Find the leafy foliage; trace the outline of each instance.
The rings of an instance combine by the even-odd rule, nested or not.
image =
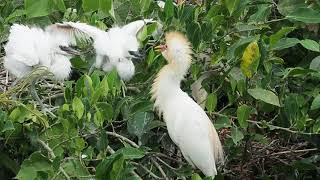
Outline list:
[[[148,0],[4,0],[0,2],[0,57],[5,56],[2,46],[6,43],[10,26],[14,23],[42,26],[63,21],[82,21],[106,30],[115,24],[122,25],[137,19],[152,18],[161,21],[164,31],[177,30],[186,34],[191,42],[194,51],[193,62],[190,73],[182,84],[182,89],[197,99],[205,99],[205,103],[199,102],[213,121],[223,142],[227,157],[225,165],[219,169],[219,175],[215,178],[267,179],[280,178],[303,179],[317,179],[320,175],[319,163],[320,121],[320,73],[319,37],[320,5],[319,0],[283,0],[279,1],[267,0],[216,0],[185,2],[175,6],[172,0],[167,0],[164,9],[159,8],[155,1]],[[69,81],[62,83],[55,82],[49,79],[40,81],[37,85],[37,89],[44,102],[55,116],[51,117],[42,113],[28,92],[27,87],[30,81],[29,76],[12,89],[7,87],[13,80],[11,76],[7,77],[1,61],[0,98],[0,174],[2,178],[37,179],[143,179],[182,178],[200,179],[204,176],[197,170],[192,170],[168,136],[164,122],[153,110],[149,92],[153,78],[165,62],[152,48],[163,36],[152,36],[156,29],[156,23],[143,28],[139,35],[141,46],[146,55],[145,60],[136,62],[136,74],[130,82],[123,83],[119,79],[115,70],[107,74],[98,70],[88,75],[88,70],[94,59],[94,55],[90,52],[84,57],[77,57],[71,60],[74,67],[74,73]],[[191,86],[197,82],[197,88],[191,93]]]

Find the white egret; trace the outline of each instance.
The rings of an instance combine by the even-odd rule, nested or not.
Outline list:
[[[193,99],[189,97],[187,93],[183,92],[180,87],[180,83],[189,69],[191,62],[191,52],[190,44],[183,34],[176,32],[170,32],[165,35],[166,45],[157,46],[156,49],[161,51],[168,64],[163,67],[158,74],[152,86],[152,99],[155,100],[155,107],[163,117],[166,123],[169,135],[173,141],[180,149],[183,155],[189,164],[200,169],[206,176],[214,176],[217,174],[216,163],[223,163],[223,149],[218,134],[209,118],[205,112]]]
[[[56,80],[63,80],[69,77],[71,71],[71,67],[70,58],[74,55],[78,55],[79,53],[68,46],[73,42],[71,37],[64,36],[62,32],[61,34],[56,33],[54,34],[48,31],[35,27],[29,27],[24,25],[14,24],[11,28],[7,43],[4,47],[5,51],[4,66],[8,71],[19,79],[27,75],[37,67],[43,66],[47,68],[54,76]],[[42,109],[44,109],[43,105],[36,92],[34,87],[37,79],[33,79],[31,85],[31,92],[39,103]]]
[[[86,38],[90,37],[94,40],[93,45],[96,52],[96,56],[95,67],[100,68],[105,71],[108,72],[115,68],[117,69],[119,75],[122,80],[130,80],[135,72],[135,66],[131,60],[140,56],[138,52],[139,47],[139,43],[137,38],[137,34],[143,27],[146,23],[155,22],[150,19],[145,19],[143,20],[138,20],[121,27],[114,27],[110,29],[106,32],[100,29],[93,26],[88,25],[84,23],[67,22],[55,24],[55,28],[68,28],[77,35],[82,38]]]

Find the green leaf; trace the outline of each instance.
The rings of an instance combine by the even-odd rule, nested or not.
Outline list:
[[[319,109],[320,107],[320,95],[317,95],[314,99],[311,105],[311,110]]]
[[[62,165],[63,168],[69,176],[74,176],[75,178],[73,179],[84,179],[79,177],[82,176],[89,176],[90,174],[82,161],[78,160],[81,158],[75,158],[67,160],[67,162],[63,164]],[[64,175],[63,177],[62,175],[60,179],[65,179]],[[57,179],[59,179],[58,177]]]
[[[103,151],[107,149],[109,143],[107,135],[105,131],[101,131],[97,142],[97,148],[99,151]]]
[[[228,10],[230,15],[234,14],[233,13],[237,8],[240,2],[240,0],[224,0],[224,3]]]
[[[101,102],[97,103],[97,106],[102,114],[102,116],[110,122],[111,122],[111,121],[113,118],[113,109],[112,105],[108,104],[110,103],[104,102]]]
[[[246,45],[255,40],[257,38],[253,36],[249,36],[251,37],[246,37],[242,38],[237,41],[232,45],[230,47],[226,57],[228,60],[232,59],[237,56],[237,50],[245,45]]]
[[[52,0],[24,0],[25,9],[27,17],[30,18],[37,17],[46,16],[53,12],[54,10],[54,5]]]
[[[120,152],[119,154],[115,154],[111,156],[99,163],[96,169],[96,177],[99,179],[104,179],[117,180],[120,173],[123,169],[124,164],[125,160],[123,155]]]
[[[109,89],[108,83],[108,79],[107,76],[105,76],[99,85],[99,88],[98,86],[97,90],[94,91],[94,94],[92,98],[91,99],[91,104],[93,104],[97,102],[101,97],[106,97],[108,93]]]
[[[9,118],[10,119],[14,122],[16,122],[23,123],[27,118],[30,114],[30,112],[25,108],[21,106],[20,106],[16,108],[10,113]]]
[[[153,113],[141,112],[137,112],[139,113],[134,114],[133,118],[128,121],[127,124],[127,129],[129,133],[135,135],[140,139],[141,139],[142,135],[146,133],[148,128],[147,128],[149,123],[154,119]]]
[[[257,6],[257,12],[251,15],[249,19],[249,21],[260,22],[265,22],[270,14],[271,12],[271,5],[269,4],[262,4]]]
[[[206,102],[206,108],[209,112],[213,112],[215,110],[217,103],[217,95],[214,93],[212,93],[208,95]]]
[[[4,125],[1,131],[1,132],[12,131],[10,130],[15,130],[14,126],[12,122],[13,121],[7,120]]]
[[[141,7],[141,13],[143,13],[149,10],[150,5],[152,1],[150,0],[142,0],[140,1]]]
[[[17,175],[17,178],[20,180],[29,180],[38,179],[37,177],[37,173],[39,172],[52,173],[53,170],[51,164],[50,160],[39,152],[34,152],[34,153],[30,155],[28,159],[24,160],[19,171]]]
[[[292,47],[301,42],[300,41],[300,40],[296,38],[283,38],[281,39],[271,47],[271,50],[280,50]]]
[[[243,133],[236,127],[232,127],[234,128],[231,128],[231,137],[234,143],[235,144],[237,145],[244,137]]]
[[[11,170],[13,173],[17,174],[19,170],[19,164],[9,157],[10,156],[4,153],[5,152],[0,152],[0,165],[3,165],[1,166]]]
[[[312,9],[310,8],[305,8],[303,7],[298,9],[286,16],[289,20],[290,19],[303,22],[306,23],[320,23],[320,12]]]
[[[148,34],[147,26],[145,24],[141,30],[139,30],[137,37],[137,39],[141,42],[142,42],[147,38]]]
[[[231,123],[229,118],[226,116],[219,116],[214,124],[214,126],[216,129],[227,128],[231,127]]]
[[[320,119],[318,118],[313,126],[313,128],[312,128],[314,133],[320,133]]]
[[[101,0],[82,0],[82,7],[85,12],[95,11],[99,9],[99,1]]]
[[[201,176],[198,174],[197,173],[193,173],[192,175],[192,179],[190,180],[202,180]]]
[[[99,10],[101,10],[104,14],[109,15],[114,18],[115,18],[113,4],[113,0],[99,0]]]
[[[245,129],[246,127],[247,129],[248,124],[247,120],[248,120],[253,109],[253,108],[244,104],[239,107],[238,106],[237,113],[237,118],[239,123],[241,127]]]
[[[272,46],[278,42],[281,38],[285,36],[289,33],[296,29],[295,27],[282,27],[281,30],[280,30],[276,33],[270,36],[270,46]]]
[[[147,59],[147,63],[149,67],[154,61],[155,59],[155,54],[153,49],[151,49],[148,54]]]
[[[173,17],[174,13],[174,6],[172,0],[166,0],[164,8],[165,16],[166,14],[166,19],[168,19],[172,17]]]
[[[129,147],[125,147],[123,148],[122,148],[116,151],[116,153],[120,153],[123,154],[125,160],[126,159],[140,159],[145,156],[145,152],[137,148]]]
[[[320,56],[318,56],[312,60],[310,64],[309,68],[316,71],[320,71]]]
[[[248,89],[248,93],[253,97],[258,100],[260,100],[269,104],[270,104],[280,107],[280,105],[279,100],[277,95],[276,95],[271,91],[260,88],[256,88],[254,89]]]
[[[76,115],[78,119],[81,119],[83,115],[84,111],[84,106],[81,100],[77,97],[76,96],[73,100],[72,104],[72,108]]]
[[[304,39],[306,40],[302,40],[301,39],[300,44],[307,49],[312,50],[310,51],[320,52],[320,47],[319,43],[316,42],[316,41],[308,39]]]
[[[65,12],[66,11],[66,7],[64,1],[62,0],[53,0],[53,1],[55,5],[60,11]]]

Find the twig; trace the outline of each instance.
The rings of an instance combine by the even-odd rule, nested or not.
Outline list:
[[[56,158],[56,157],[52,149],[43,141],[39,139],[37,139],[37,142],[43,146],[48,152],[53,159]],[[60,166],[59,169],[63,174],[66,178],[67,180],[71,180],[70,179],[69,175],[65,172],[63,168]]]
[[[139,148],[139,145],[138,145],[134,142],[127,138],[121,135],[114,132],[106,131],[106,134],[109,135],[119,138],[124,141],[132,145],[133,147],[138,148]]]
[[[164,178],[164,179],[169,180],[167,176],[160,165],[158,163],[152,156],[151,159],[151,160],[153,163],[158,169]]]
[[[149,173],[149,175],[156,179],[162,179],[160,177],[156,175],[150,170],[146,167],[141,164],[134,162],[129,162],[132,164],[136,166],[139,166],[147,172]]]
[[[272,156],[284,154],[293,153],[298,153],[305,152],[316,151],[319,149],[317,148],[313,148],[311,149],[294,150],[291,150],[279,152],[273,153],[267,156]]]
[[[176,162],[180,164],[187,164],[185,162],[178,160],[167,155],[162,153],[156,152],[150,152],[151,155],[156,156],[162,157],[172,161]]]

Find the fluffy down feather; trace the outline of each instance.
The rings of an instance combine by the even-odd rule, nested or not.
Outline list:
[[[6,55],[4,59],[4,65],[7,70],[14,75],[19,78],[24,76],[32,71],[34,67],[41,66],[47,67],[54,75],[57,80],[63,80],[69,77],[71,70],[71,64],[69,60],[72,56],[64,51],[60,49],[60,46],[68,46],[71,44],[72,40],[58,34],[53,34],[40,28],[34,27],[30,27],[23,25],[15,24],[10,28],[10,33],[8,39],[8,43],[4,46]]]
[[[124,26],[120,27],[114,27],[110,29],[106,32],[99,29],[95,27],[88,25],[84,23],[65,22],[62,24],[56,24],[57,27],[66,28],[72,28],[76,35],[80,33],[82,38],[84,33],[88,37],[93,38],[94,42],[94,46],[96,53],[96,57],[95,68],[101,68],[107,72],[111,71],[114,68],[116,68],[121,79],[126,80],[130,80],[134,74],[135,70],[134,64],[131,62],[132,56],[129,51],[137,52],[139,48],[139,43],[137,38],[137,34],[140,29],[147,23],[154,22],[150,19],[145,19],[132,22]]]

